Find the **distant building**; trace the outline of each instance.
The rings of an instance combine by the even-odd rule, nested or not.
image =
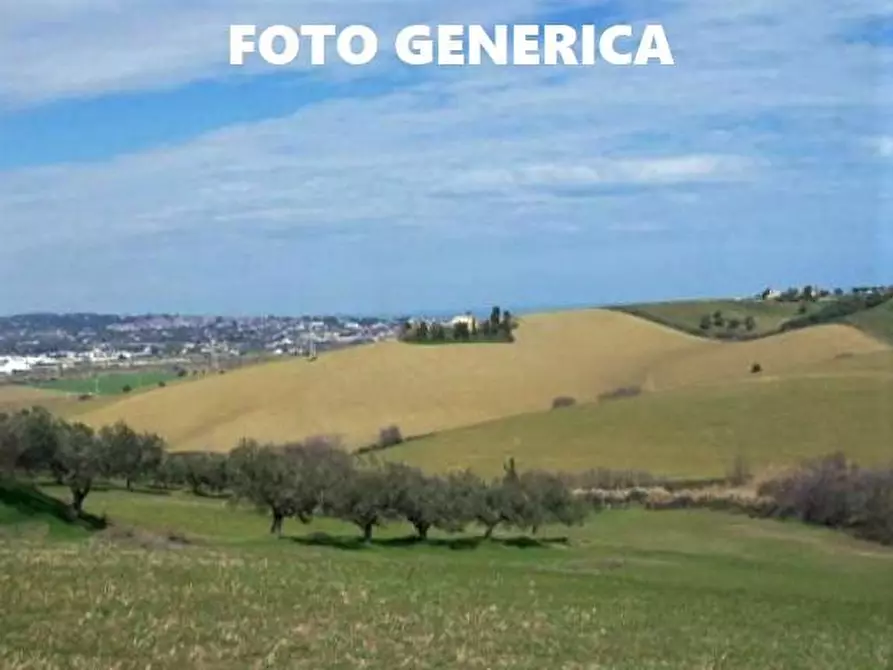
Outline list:
[[[473,330],[477,327],[477,322],[474,316],[470,314],[466,314],[453,317],[448,324],[453,327],[463,323],[468,326],[469,330]]]

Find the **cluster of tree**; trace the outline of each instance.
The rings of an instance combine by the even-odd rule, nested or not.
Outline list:
[[[820,308],[808,314],[803,314],[782,324],[782,330],[790,330],[837,321],[853,314],[876,307],[888,301],[893,299],[893,291],[887,292],[871,292],[854,293],[825,304]]]
[[[571,525],[583,522],[589,508],[558,475],[537,471],[518,473],[512,460],[506,467],[504,477],[487,481],[467,471],[446,476],[431,476],[405,464],[360,460],[323,442],[286,445],[262,445],[250,440],[240,444],[229,456],[231,484],[235,501],[246,501],[269,513],[272,519],[271,533],[281,533],[284,520],[291,517],[307,524],[316,514],[337,518],[357,525],[366,541],[371,539],[374,528],[392,520],[404,520],[414,527],[420,539],[425,539],[432,528],[452,533],[460,532],[472,524],[479,524],[488,538],[499,525],[534,532],[543,525],[557,523]]]
[[[120,480],[130,489],[136,481],[149,482],[161,488],[186,488],[195,494],[228,496],[232,502],[249,502],[272,515],[271,532],[281,533],[284,520],[293,517],[307,524],[317,514],[345,520],[359,527],[365,540],[371,539],[374,528],[392,520],[407,520],[424,540],[432,528],[458,533],[473,523],[483,527],[488,538],[499,525],[534,532],[543,525],[557,523],[571,525],[583,522],[589,508],[584,500],[574,495],[569,483],[559,475],[540,471],[517,472],[513,460],[506,467],[504,476],[488,482],[469,471],[443,476],[430,476],[413,467],[361,458],[341,448],[337,440],[321,437],[286,445],[264,445],[245,439],[229,454],[206,452],[167,453],[164,441],[152,433],[138,433],[122,422],[96,430],[84,424],[62,420],[39,408],[0,415],[0,467],[6,475],[23,474],[32,477],[46,473],[71,491],[73,512],[82,514],[84,502],[97,481]]]
[[[700,330],[704,332],[709,332],[716,337],[716,330],[724,329],[728,332],[733,334],[742,330],[747,333],[751,333],[756,329],[757,323],[755,318],[751,315],[747,315],[743,319],[737,316],[725,316],[721,310],[717,310],[711,314],[706,314],[701,317],[699,325]]]
[[[72,495],[72,507],[78,514],[82,511],[83,503],[97,479],[121,479],[130,490],[134,482],[158,471],[165,459],[166,445],[160,437],[151,433],[138,433],[122,422],[96,430],[82,423],[63,421],[40,407],[11,414],[0,414],[0,467],[7,475],[22,472],[30,474],[49,473],[57,483],[68,486]]]
[[[469,315],[468,320],[461,320],[451,324],[445,324],[437,321],[429,322],[423,320],[416,323],[404,322],[399,336],[402,341],[419,343],[430,342],[436,343],[457,342],[468,342],[497,341],[510,342],[514,341],[513,331],[517,326],[517,322],[509,310],[501,310],[499,306],[494,306],[488,319],[480,321]]]

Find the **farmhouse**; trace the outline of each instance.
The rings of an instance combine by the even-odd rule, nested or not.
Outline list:
[[[477,327],[477,322],[475,318],[472,314],[468,313],[464,315],[459,315],[452,318],[449,323],[450,327],[455,327],[460,324],[466,324],[469,330],[473,330]]]

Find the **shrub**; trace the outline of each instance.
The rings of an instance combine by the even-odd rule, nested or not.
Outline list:
[[[778,515],[797,518],[803,522],[847,530],[860,537],[887,544],[893,544],[893,467],[868,469],[849,463],[843,454],[837,453],[820,459],[804,463],[800,468],[763,483],[758,491],[761,495],[770,497],[778,504]]]
[[[598,398],[601,401],[615,400],[619,399],[635,397],[642,393],[641,387],[637,386],[632,386],[628,387],[620,387],[604,393],[600,394]]]
[[[576,401],[573,397],[567,396],[560,396],[553,399],[552,404],[552,409],[556,409],[570,407],[575,405]]]
[[[397,425],[390,425],[380,429],[379,434],[378,446],[381,448],[385,448],[401,444],[404,440],[401,431]]]
[[[757,374],[761,372],[762,372],[762,367],[760,363],[756,362],[752,364],[751,369],[751,373],[753,374]]]
[[[129,393],[132,391],[132,387],[128,384],[123,386],[121,390],[123,394],[124,393]]]
[[[166,387],[166,382],[162,381],[159,381],[158,383],[158,387],[161,388],[162,388]]]

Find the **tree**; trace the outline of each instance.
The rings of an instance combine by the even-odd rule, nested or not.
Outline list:
[[[16,465],[27,472],[32,473],[42,470],[51,472],[57,484],[64,484],[64,473],[56,457],[58,453],[60,435],[59,431],[60,423],[49,412],[42,408],[36,407],[30,410],[22,410],[13,418],[14,426],[19,444],[20,453]]]
[[[150,433],[138,434],[125,423],[120,421],[113,425],[103,427],[99,432],[99,438],[105,451],[105,460],[104,475],[123,478],[127,489],[132,491],[132,484],[136,479],[153,473],[161,464],[165,447],[164,442],[159,436]]]
[[[699,326],[701,330],[705,331],[709,330],[712,324],[711,315],[705,315],[701,317]]]
[[[465,322],[457,322],[453,327],[453,338],[457,341],[470,341],[470,330],[468,324]]]
[[[421,341],[427,340],[429,336],[429,328],[427,322],[421,321],[418,326],[416,333],[417,339]]]
[[[513,339],[512,331],[513,329],[513,319],[512,315],[510,311],[506,310],[503,314],[503,318],[500,327],[505,339],[509,340]]]
[[[541,471],[528,471],[520,475],[518,481],[525,500],[521,515],[517,522],[530,529],[534,535],[540,526],[554,523],[570,526],[583,524],[588,511],[584,500],[575,496],[565,482],[557,475]]]
[[[0,413],[0,472],[4,471],[11,474],[15,469],[18,463],[22,450],[22,443],[17,424],[17,415],[9,415],[5,413]]]
[[[363,542],[371,542],[374,527],[380,526],[389,519],[397,517],[396,502],[396,493],[391,487],[386,471],[377,464],[355,469],[334,486],[328,498],[325,502],[325,507],[332,516],[354,524],[361,530]]]
[[[185,452],[176,455],[182,462],[185,480],[194,495],[202,495],[207,491],[223,492],[227,485],[227,457],[222,454],[211,452]]]
[[[752,315],[748,315],[745,319],[744,323],[745,329],[749,332],[753,331],[756,327],[756,320]]]
[[[392,495],[393,511],[413,525],[420,540],[426,540],[431,527],[438,527],[448,530],[454,530],[456,521],[452,517],[450,503],[450,490],[445,480],[437,477],[427,477],[418,469],[402,464],[389,463],[386,467],[384,475]]]
[[[77,515],[82,513],[84,500],[91,490],[94,480],[102,473],[104,456],[102,444],[97,438],[92,428],[82,423],[59,423],[59,443],[56,461],[63,474],[64,483],[68,486],[72,494],[72,508]]]
[[[444,326],[438,322],[434,322],[431,327],[431,339],[434,341],[439,341],[441,342],[446,340],[446,332]]]
[[[296,459],[290,459],[283,450],[268,446],[260,446],[255,440],[245,440],[230,453],[228,467],[230,471],[234,496],[233,501],[249,501],[259,508],[268,509],[272,517],[270,532],[281,536],[283,520],[287,517],[297,514],[296,497],[300,488]]]
[[[501,321],[501,311],[498,306],[494,306],[491,310],[491,314],[489,320],[492,332],[497,332],[499,328]]]

